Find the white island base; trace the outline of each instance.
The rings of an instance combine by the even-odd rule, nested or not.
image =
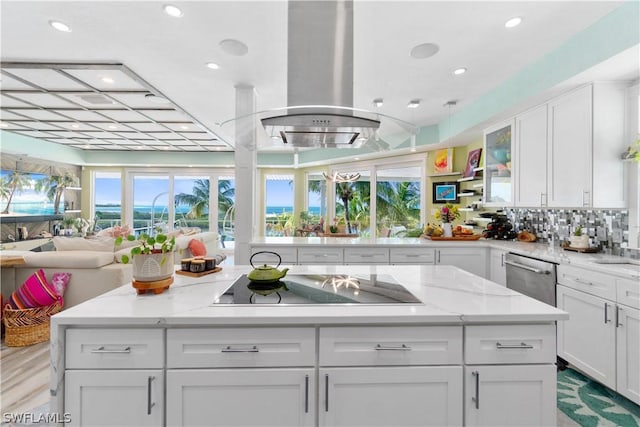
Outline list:
[[[167,293],[138,295],[129,284],[58,314],[52,320],[52,412],[69,413],[70,425],[157,426],[473,426],[550,426],[556,423],[556,321],[567,319],[566,313],[452,266],[294,266],[288,274],[307,273],[389,274],[411,291],[424,304],[268,306],[212,304],[238,276],[251,270],[248,266],[231,266],[216,274],[195,279],[179,276]]]

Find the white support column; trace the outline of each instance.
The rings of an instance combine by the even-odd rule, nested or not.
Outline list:
[[[234,155],[235,167],[235,214],[234,237],[235,241],[234,264],[239,265],[249,265],[249,243],[254,235],[255,192],[257,163],[256,138],[256,120],[252,115],[255,111],[255,92],[253,86],[245,85],[236,85],[236,117],[250,116],[237,120],[235,128],[235,151]]]

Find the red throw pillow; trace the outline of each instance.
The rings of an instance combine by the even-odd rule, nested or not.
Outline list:
[[[46,276],[43,270],[39,269],[36,273],[32,274],[17,290],[13,292],[8,302],[14,309],[20,309],[31,308],[50,305],[58,301],[62,301],[62,297],[58,295],[54,286],[47,281]]]
[[[188,245],[188,247],[193,257],[194,256],[206,256],[207,252],[205,244],[201,241],[196,239],[191,239]]]

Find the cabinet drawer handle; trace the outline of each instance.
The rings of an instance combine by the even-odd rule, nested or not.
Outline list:
[[[103,347],[105,346],[101,346],[96,349],[93,349],[89,352],[94,353],[119,353],[123,354],[127,353],[131,353],[131,348],[129,347],[124,348],[126,349],[116,350],[108,350]]]
[[[373,258],[374,256],[374,254],[360,254],[359,256],[362,258]]]
[[[604,305],[604,322],[606,325],[609,321],[608,314],[608,303],[605,302]]]
[[[307,375],[305,375],[305,400],[304,405],[305,409],[305,413],[308,413],[309,411],[309,376]]]
[[[618,327],[623,326],[623,325],[620,320],[622,316],[621,317],[620,313],[622,310],[622,308],[618,306],[616,308],[616,318],[615,316],[616,327]]]
[[[501,344],[500,342],[496,342],[496,348],[499,349],[531,349],[535,348],[531,345],[521,342],[520,344],[508,345]]]
[[[588,281],[578,278],[574,278],[574,280],[575,282],[585,284],[590,286],[594,286],[594,284],[592,282]]]
[[[507,260],[506,259],[505,264],[508,265],[522,269],[538,274],[542,274],[546,275],[551,273],[550,271],[546,270],[539,269],[522,264]]]
[[[256,345],[253,346],[249,348],[233,348],[230,346],[225,347],[220,351],[223,353],[256,353],[260,351]]]
[[[325,412],[328,412],[329,410],[329,375],[327,374],[325,374]]]
[[[475,395],[476,396],[472,397],[472,401],[476,403],[475,404],[476,409],[479,409],[479,372],[477,371],[473,371],[472,374],[475,378]]]
[[[155,376],[149,376],[148,378],[147,391],[147,414],[150,415],[152,407],[155,406],[155,402],[152,403],[152,399],[151,395],[152,391],[152,382],[155,378]]]
[[[383,346],[379,344],[377,344],[375,348],[376,351],[409,351],[413,349],[405,344],[403,344],[400,346]]]

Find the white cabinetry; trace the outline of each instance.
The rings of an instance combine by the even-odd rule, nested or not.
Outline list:
[[[344,248],[344,264],[389,264],[389,248],[378,246],[373,247],[353,248]]]
[[[390,248],[390,264],[435,264],[435,249],[429,248],[417,248],[413,247],[405,248]]]
[[[69,329],[66,333],[65,366],[65,412],[70,413],[71,425],[155,426],[163,424],[164,404],[164,346],[163,329]]]
[[[436,249],[436,264],[452,265],[474,274],[478,275],[481,277],[486,277],[487,265],[485,248],[457,247],[453,248],[442,248]]]
[[[489,128],[484,131],[484,156],[485,160],[484,169],[484,180],[483,203],[486,206],[496,206],[500,207],[513,205],[512,156],[512,148],[513,120],[509,120],[495,125]]]
[[[498,425],[527,426],[555,425],[556,419],[556,381],[554,325],[494,326],[467,326],[465,336],[465,426],[494,426]]]
[[[462,405],[460,399],[462,392],[462,326],[406,326],[402,327],[320,327],[319,380],[319,414],[321,426],[345,426],[349,425],[384,426],[396,425],[409,426],[442,426],[462,424]]]
[[[547,105],[545,104],[516,117],[515,124],[516,131],[514,140],[515,148],[514,164],[515,206],[537,207],[546,206],[547,200],[547,137],[548,132],[547,125]]]
[[[638,308],[640,295],[640,282],[587,270],[581,270],[575,267],[560,265],[558,269],[557,303],[560,308],[570,313],[570,320],[558,323],[558,355],[590,376],[640,405],[640,312]]]
[[[319,425],[328,427],[349,426],[462,426],[462,405],[460,399],[463,390],[462,383],[462,368],[458,366],[413,366],[411,367],[382,367],[320,368],[319,376],[322,387],[319,412],[320,420]]]
[[[503,286],[506,286],[506,269],[505,258],[507,252],[499,249],[491,248],[489,254],[489,280],[497,283]]]
[[[167,426],[313,426],[315,415],[315,370],[311,368],[289,369],[168,369],[167,374]]]
[[[625,149],[625,89],[627,85],[618,83],[592,83],[553,100],[548,105],[548,178],[547,183],[548,207],[599,207],[620,208],[626,206],[626,189],[624,175],[624,166],[620,159],[620,154]]]
[[[298,247],[298,264],[304,265],[313,264],[343,264],[344,256],[342,247]]]

